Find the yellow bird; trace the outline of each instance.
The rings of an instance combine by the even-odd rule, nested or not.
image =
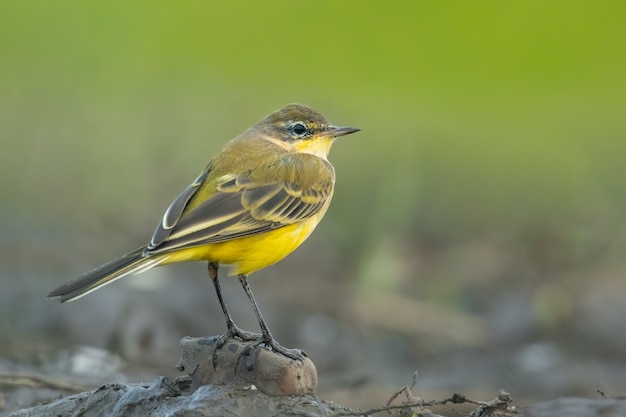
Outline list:
[[[227,332],[220,340],[221,345],[229,337],[238,337],[244,340],[255,340],[290,358],[301,359],[303,355],[297,351],[284,348],[275,341],[261,314],[247,281],[247,275],[276,263],[288,255],[307,239],[327,211],[333,194],[335,172],[327,156],[335,138],[360,131],[356,128],[334,126],[319,113],[308,106],[297,104],[290,104],[270,114],[229,142],[215,155],[202,172],[169,206],[153,234],[149,243],[82,276],[52,291],[48,296],[64,302],[77,299],[105,285],[130,274],[139,273],[156,266],[185,261],[207,261],[211,278],[226,320]],[[236,274],[254,308],[262,333],[259,337],[236,326],[229,313],[223,298],[217,274],[219,264],[231,265],[231,276]]]

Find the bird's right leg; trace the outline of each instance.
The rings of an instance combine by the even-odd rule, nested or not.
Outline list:
[[[219,267],[218,263],[210,262],[208,264],[208,273],[214,285],[216,293],[226,321],[227,332],[218,338],[217,343],[218,348],[222,347],[228,338],[237,337],[244,341],[258,340],[259,335],[254,333],[245,331],[236,326],[228,310],[222,294],[221,288],[218,277],[218,269]]]

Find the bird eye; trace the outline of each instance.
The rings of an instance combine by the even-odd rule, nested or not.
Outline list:
[[[300,122],[295,122],[289,126],[289,130],[295,135],[299,137],[301,137],[307,134],[308,133],[308,129],[304,123]]]

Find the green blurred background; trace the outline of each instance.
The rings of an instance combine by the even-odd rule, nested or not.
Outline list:
[[[81,343],[110,349],[126,360],[174,374],[179,336],[221,333],[224,325],[203,265],[165,267],[115,284],[73,304],[61,306],[43,299],[50,289],[145,242],[170,201],[186,186],[225,142],[268,113],[292,101],[312,105],[336,124],[358,126],[363,132],[339,140],[331,154],[338,178],[333,205],[315,234],[291,258],[254,276],[251,284],[279,341],[308,350],[321,375],[320,395],[355,407],[380,404],[419,368],[418,396],[426,397],[454,391],[490,396],[501,387],[528,401],[572,394],[593,396],[598,388],[614,394],[626,390],[626,282],[626,190],[623,169],[626,152],[626,3],[618,1],[432,2],[303,1],[299,2],[150,2],[6,1],[0,3],[0,230],[0,354],[20,363]],[[243,292],[234,283],[226,285],[227,297],[243,327],[256,328]]]

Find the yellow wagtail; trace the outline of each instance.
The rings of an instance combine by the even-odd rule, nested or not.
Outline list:
[[[187,261],[207,261],[211,278],[226,320],[227,332],[220,340],[222,344],[229,337],[237,336],[245,340],[253,340],[258,338],[236,327],[223,300],[217,272],[220,263],[231,265],[253,306],[262,331],[259,341],[290,358],[301,358],[301,354],[285,348],[276,343],[259,310],[247,281],[248,274],[276,263],[291,253],[310,235],[329,207],[335,182],[335,171],[326,157],[335,138],[356,132],[357,128],[334,126],[312,108],[298,104],[290,104],[270,114],[229,142],[208,164],[199,176],[169,206],[153,234],[149,243],[82,276],[52,291],[48,297],[57,298],[62,302],[74,300],[129,274],[142,272],[158,265]]]

